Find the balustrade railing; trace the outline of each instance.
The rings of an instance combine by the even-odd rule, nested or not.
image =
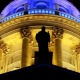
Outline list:
[[[79,23],[80,23],[80,19],[73,16],[69,14],[64,12],[58,11],[51,9],[29,9],[28,11],[24,11],[18,12],[6,17],[1,20],[3,22],[7,21],[13,18],[14,18],[25,15],[30,14],[48,14],[57,15],[70,19]]]

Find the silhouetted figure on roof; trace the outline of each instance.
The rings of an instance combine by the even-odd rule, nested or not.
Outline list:
[[[41,31],[36,34],[36,39],[38,43],[39,51],[40,52],[48,52],[48,44],[50,41],[50,36],[49,32],[47,32],[45,31],[45,27],[43,26]]]
[[[49,52],[48,48],[48,44],[50,41],[50,36],[49,32],[47,32],[45,31],[45,27],[43,26],[41,31],[36,34],[36,39],[38,43],[38,45],[39,51],[35,52],[35,64],[45,64],[43,63],[47,64],[51,64],[52,62],[52,52]]]

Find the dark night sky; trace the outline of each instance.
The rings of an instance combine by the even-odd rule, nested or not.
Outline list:
[[[4,8],[4,7],[12,1],[14,0],[0,0],[0,13]],[[80,12],[80,0],[67,0],[73,3],[78,9]]]

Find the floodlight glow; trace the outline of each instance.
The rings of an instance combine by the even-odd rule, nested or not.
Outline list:
[[[12,14],[16,13],[16,11],[22,10],[26,9],[24,8],[26,3],[27,5],[28,3],[28,9],[38,9],[42,8],[45,9],[43,8],[48,9],[55,9],[55,4],[58,4],[59,5],[59,9],[60,9],[66,12],[67,13],[72,15],[78,18],[79,18],[80,14],[80,13],[76,7],[68,1],[66,0],[15,0],[13,1],[4,8],[4,9],[1,13],[3,18]],[[36,10],[35,13],[37,13]],[[41,11],[38,12],[41,13]],[[50,13],[52,12],[47,12]],[[32,13],[33,13],[33,12],[32,11]],[[43,13],[44,13],[44,12],[43,11]]]

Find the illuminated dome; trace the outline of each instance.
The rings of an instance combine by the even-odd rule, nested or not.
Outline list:
[[[59,5],[58,10],[61,11],[65,12],[74,16],[78,18],[79,18],[80,13],[75,6],[68,1],[66,0],[14,0],[9,4],[7,5],[1,13],[3,16],[3,18],[12,14],[20,11],[24,11],[27,3],[28,5],[28,9],[51,9],[55,10],[55,5],[58,4]]]

